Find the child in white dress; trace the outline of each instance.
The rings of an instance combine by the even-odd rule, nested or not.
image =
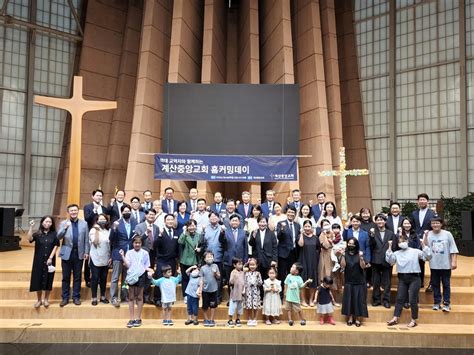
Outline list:
[[[276,279],[277,273],[276,269],[272,266],[268,271],[269,278],[264,281],[263,288],[265,293],[263,303],[263,313],[266,317],[266,325],[279,324],[280,322],[278,318],[281,313],[281,301],[280,294],[282,290],[281,284],[280,280]]]

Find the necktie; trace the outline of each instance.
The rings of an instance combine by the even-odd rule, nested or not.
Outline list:
[[[237,242],[237,237],[238,237],[237,233],[237,229],[233,229],[233,231],[234,241]]]
[[[173,213],[171,200],[168,200],[168,213]]]
[[[193,199],[192,201],[192,211],[195,211],[196,209],[196,203]]]
[[[216,205],[216,212],[219,213],[220,213],[221,204],[220,203]]]
[[[294,227],[293,223],[290,223],[290,230],[292,238],[293,246],[295,246],[295,234]]]
[[[273,202],[269,202],[269,212],[271,213],[273,209]]]
[[[173,231],[170,227],[169,232],[169,236],[172,240],[173,238]]]
[[[127,234],[127,238],[131,237],[130,236],[130,234],[131,228],[130,223],[125,223],[126,232]]]
[[[135,211],[135,218],[137,222],[140,222],[139,218],[139,214],[138,211]]]
[[[248,214],[248,204],[244,204],[245,218]]]

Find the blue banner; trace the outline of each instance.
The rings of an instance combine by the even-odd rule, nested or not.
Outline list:
[[[205,155],[159,154],[155,154],[155,179],[188,180],[223,181],[243,181],[266,182],[293,181],[297,180],[297,156],[221,156],[213,155],[209,156]]]

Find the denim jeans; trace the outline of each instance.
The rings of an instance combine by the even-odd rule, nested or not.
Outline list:
[[[431,283],[433,291],[434,300],[434,304],[440,304],[442,298],[440,285],[443,284],[443,298],[444,304],[449,305],[450,303],[450,287],[451,269],[443,270],[435,269],[431,269]]]
[[[187,311],[188,315],[193,315],[197,317],[198,315],[199,302],[199,298],[197,298],[187,295]]]

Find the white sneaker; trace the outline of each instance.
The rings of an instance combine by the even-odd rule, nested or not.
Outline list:
[[[186,303],[187,305],[187,296],[184,296],[183,300],[185,305]]]

